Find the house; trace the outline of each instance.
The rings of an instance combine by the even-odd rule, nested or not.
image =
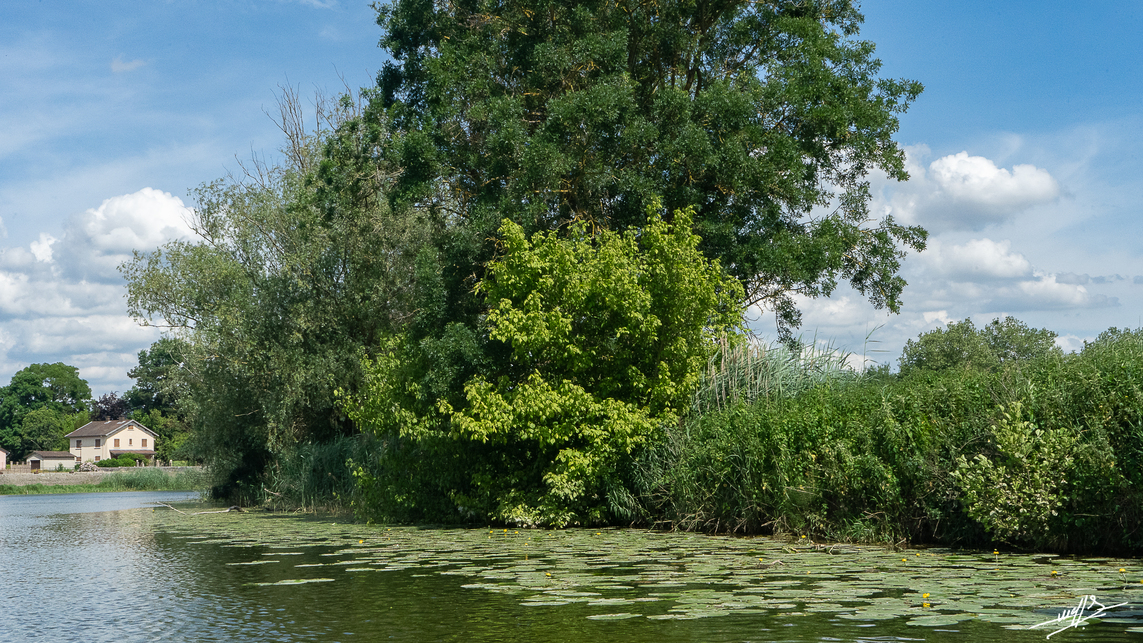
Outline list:
[[[9,452],[1,447],[0,448],[0,474],[6,469],[7,465],[7,457],[9,454]]]
[[[70,452],[58,451],[34,451],[27,456],[26,460],[32,471],[40,470],[47,471],[55,471],[61,469],[69,471],[74,470],[75,466],[79,461],[77,457]]]
[[[92,421],[65,436],[69,441],[71,454],[83,462],[97,462],[103,459],[115,458],[125,453],[132,453],[144,456],[148,459],[152,459],[155,453],[155,442],[157,435],[149,429],[133,420]]]

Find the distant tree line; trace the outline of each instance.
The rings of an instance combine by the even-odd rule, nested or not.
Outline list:
[[[163,460],[181,457],[188,432],[177,408],[178,393],[170,384],[172,371],[178,367],[179,342],[165,338],[139,353],[139,364],[127,373],[137,383],[121,397],[114,391],[94,398],[87,382],[79,376],[78,369],[63,363],[33,364],[15,373],[7,386],[0,387],[0,446],[9,451],[10,461],[23,461],[33,450],[68,450],[69,444],[63,436],[91,421],[134,419],[157,433],[156,457]]]

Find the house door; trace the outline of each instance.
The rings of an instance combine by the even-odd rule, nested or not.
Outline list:
[[[30,462],[30,466],[31,470],[38,470],[40,469],[41,461],[37,460],[34,460]]]

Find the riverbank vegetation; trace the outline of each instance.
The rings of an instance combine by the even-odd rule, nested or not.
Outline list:
[[[168,327],[180,354],[161,390],[178,391],[178,413],[194,431],[185,449],[211,464],[213,494],[238,502],[351,509],[368,520],[560,526],[611,523],[736,532],[799,531],[855,540],[911,540],[974,544],[996,541],[1064,549],[1130,549],[1139,539],[1134,504],[1138,421],[1137,334],[1113,330],[1074,356],[1054,349],[1054,335],[1005,318],[978,330],[967,321],[918,338],[907,346],[898,368],[852,371],[838,355],[803,347],[792,335],[800,321],[795,296],[828,296],[842,279],[880,308],[898,312],[905,283],[899,265],[906,252],[924,250],[926,231],[872,216],[866,177],[875,170],[905,181],[904,154],[893,139],[898,117],[922,91],[919,82],[882,78],[872,44],[858,39],[861,15],[849,0],[720,4],[577,1],[432,5],[399,0],[378,10],[389,61],[372,89],[316,103],[316,118],[304,118],[300,96],[286,88],[278,122],[287,139],[280,165],[253,162],[240,175],[200,187],[192,224],[200,239],[174,242],[123,264],[132,315]],[[743,312],[756,305],[777,314],[779,345],[758,346],[743,332]]]
[[[663,439],[640,456],[633,467],[634,501],[622,509],[633,521],[675,528],[721,531],[810,533],[841,540],[934,542],[978,546],[996,542],[1061,551],[1135,550],[1143,545],[1142,487],[1139,474],[1143,449],[1143,331],[1108,330],[1076,354],[1065,355],[1052,345],[1050,332],[1031,331],[1009,317],[990,326],[1017,330],[1020,341],[1034,334],[1046,339],[1033,354],[978,350],[988,361],[967,361],[986,341],[962,342],[961,360],[941,360],[935,369],[933,347],[967,331],[970,339],[986,339],[966,321],[928,334],[906,348],[900,375],[877,370],[857,376],[840,376],[789,395],[768,395],[732,401],[665,429]]]
[[[24,485],[0,484],[0,495],[32,495],[107,492],[142,491],[206,491],[209,487],[209,476],[201,470],[170,472],[152,468],[143,468],[138,470],[105,475],[99,483],[85,484],[45,484],[39,483]]]

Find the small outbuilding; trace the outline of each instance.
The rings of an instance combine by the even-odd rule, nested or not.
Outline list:
[[[75,466],[80,460],[70,452],[60,451],[34,451],[26,458],[31,470],[54,471],[62,469],[69,471],[74,470]]]
[[[9,452],[1,447],[0,448],[0,473],[3,473],[7,466],[7,457],[9,454]]]

